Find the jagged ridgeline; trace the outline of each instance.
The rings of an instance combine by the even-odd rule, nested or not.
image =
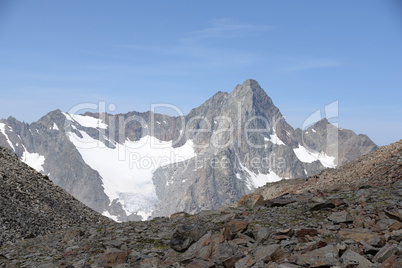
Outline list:
[[[255,80],[247,80],[241,85],[237,85],[231,93],[219,92],[186,115],[171,116],[150,112],[130,112],[125,114],[91,113],[77,114],[72,112],[52,111],[37,121],[30,124],[23,123],[12,117],[0,120],[0,145],[14,151],[20,159],[38,171],[49,176],[51,180],[88,206],[105,215],[119,221],[142,220],[157,216],[167,216],[179,211],[194,213],[207,209],[214,209],[237,201],[242,196],[267,183],[283,179],[304,178],[317,173],[325,168],[341,165],[378,148],[366,135],[356,135],[353,131],[336,128],[325,119],[314,121],[303,129],[293,129],[286,121],[271,99]]]

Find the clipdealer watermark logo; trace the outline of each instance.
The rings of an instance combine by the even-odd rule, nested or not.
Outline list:
[[[274,153],[270,144],[285,145],[288,139],[295,139],[294,134],[283,129],[284,117],[280,116],[269,120],[264,116],[259,115],[245,116],[241,102],[237,102],[237,109],[227,114],[214,117],[202,116],[187,117],[179,106],[163,103],[151,105],[149,113],[112,114],[116,109],[116,105],[101,101],[97,103],[81,103],[71,108],[66,115],[65,130],[70,139],[78,149],[87,150],[94,149],[117,150],[117,161],[127,161],[131,169],[152,169],[171,164],[176,164],[185,170],[191,165],[195,169],[209,165],[213,167],[230,168],[232,164],[227,156],[216,156],[216,152],[229,147],[242,149],[250,148],[261,153],[260,157],[251,157],[247,152],[237,163],[248,163],[249,168],[260,170],[266,167],[274,167],[278,169],[286,169],[286,159]],[[299,143],[311,157],[315,157],[322,162],[328,161],[321,156],[325,154],[330,155],[337,161],[338,157],[338,123],[339,107],[337,100],[316,111],[303,121],[301,136]],[[305,130],[324,118],[327,118],[331,124],[326,126],[325,136],[320,141],[320,152],[311,146],[311,137],[308,137]],[[175,148],[191,145],[194,151],[190,156],[175,152]],[[161,110],[168,111],[174,117],[165,117],[157,112]],[[206,151],[213,152],[214,157],[204,157]],[[169,153],[159,154],[157,150],[167,150]],[[134,140],[130,133],[134,130],[137,136]],[[98,131],[86,131],[86,128],[96,128]],[[81,115],[86,112],[94,113],[94,115]],[[193,164],[185,159],[194,158]],[[168,137],[171,141],[162,141]],[[326,164],[331,165],[338,163],[332,162]],[[191,141],[190,145],[185,143]],[[278,129],[282,133],[277,133]],[[164,137],[160,139],[154,137]]]

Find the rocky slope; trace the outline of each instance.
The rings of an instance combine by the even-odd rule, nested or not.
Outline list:
[[[54,231],[64,229],[71,227],[110,221],[84,205],[58,186],[54,185],[47,176],[42,175],[35,170],[19,160],[17,156],[13,154],[6,149],[0,147],[0,246],[6,241],[15,241],[16,239],[29,238],[56,232]]]
[[[205,210],[193,216],[183,212],[145,222],[106,223],[91,225],[83,225],[78,228],[61,231],[52,235],[47,235],[15,242],[8,242],[0,248],[0,267],[202,267],[279,267],[283,268],[304,267],[402,267],[402,154],[402,140],[360,158],[344,167],[324,172],[305,181],[304,190],[297,188],[297,193],[289,192],[273,198],[264,199],[261,194],[256,193],[243,196],[238,203],[218,210]],[[323,187],[319,176],[332,176],[334,188]],[[352,182],[348,187],[343,188],[345,181]],[[366,178],[375,180],[367,182]]]
[[[150,217],[167,216],[178,211],[193,213],[208,209],[215,209],[237,201],[242,196],[267,183],[286,178],[305,178],[317,173],[326,167],[346,163],[361,155],[376,149],[376,145],[366,135],[357,135],[350,130],[338,129],[320,116],[304,129],[293,129],[286,121],[271,99],[256,81],[250,79],[239,85],[231,92],[219,92],[187,115],[169,116],[151,112],[141,113],[107,114],[103,104],[79,105],[67,114],[58,110],[49,113],[36,122],[29,124],[10,118],[0,120],[0,145],[14,151],[20,159],[51,178],[53,182],[96,211],[121,221],[146,219]],[[83,108],[91,109],[95,112],[77,115]]]
[[[307,191],[320,190],[355,189],[366,185],[375,186],[379,186],[390,185],[396,182],[402,178],[402,140],[389,145],[381,147],[377,150],[369,153],[360,157],[354,161],[343,166],[333,169],[327,169],[314,176],[307,179],[302,179],[283,181],[277,183],[269,184],[256,191],[261,194],[266,198],[274,198],[286,193],[298,193]]]

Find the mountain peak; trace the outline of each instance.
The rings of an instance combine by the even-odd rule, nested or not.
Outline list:
[[[261,88],[259,84],[256,80],[252,79],[247,79],[247,80],[243,82],[242,86],[248,86],[252,88]]]
[[[262,91],[264,91],[263,90],[257,81],[252,79],[249,79],[245,81],[240,86],[240,84],[235,87],[234,92],[242,91],[246,91],[250,93],[256,93]]]
[[[244,81],[242,85],[238,84],[235,88],[231,94],[232,95],[237,99],[244,99],[242,98],[247,97],[258,96],[260,99],[261,97],[265,98],[265,97],[270,99],[266,92],[263,90],[257,81],[252,79],[247,79],[249,80]]]

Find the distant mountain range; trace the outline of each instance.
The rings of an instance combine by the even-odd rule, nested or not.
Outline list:
[[[19,121],[12,117],[0,120],[0,145],[13,151],[23,161],[40,172],[49,176],[51,180],[88,206],[104,215],[119,221],[143,220],[158,216],[167,216],[179,211],[194,213],[207,209],[215,209],[234,202],[244,195],[267,183],[283,179],[304,178],[316,174],[325,168],[344,164],[378,148],[366,135],[356,135],[353,131],[337,128],[325,118],[307,125],[305,129],[294,129],[287,123],[279,110],[255,80],[247,80],[230,93],[218,92],[200,106],[191,110],[189,114],[181,116],[171,116],[150,112],[131,112],[124,114],[110,114],[103,112],[76,114],[57,110],[49,113],[36,122],[29,124]]]

